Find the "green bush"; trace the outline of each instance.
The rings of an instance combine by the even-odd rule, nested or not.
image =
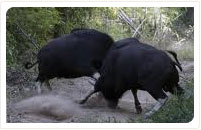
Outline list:
[[[193,35],[193,23],[185,20],[186,16],[192,13],[192,8],[151,8],[141,7],[137,8],[131,7],[126,7],[122,8],[118,7],[60,7],[53,8],[45,7],[16,7],[14,8],[10,8],[7,12],[6,20],[7,38],[7,65],[11,65],[11,66],[19,64],[23,62],[20,57],[23,57],[27,52],[38,52],[38,50],[31,44],[30,39],[34,40],[39,48],[40,48],[46,44],[52,39],[60,36],[64,34],[68,34],[72,29],[77,28],[89,28],[96,29],[103,32],[107,33],[112,36],[115,40],[119,40],[125,38],[132,37],[135,31],[129,26],[123,20],[119,18],[120,9],[124,10],[127,16],[132,20],[132,24],[137,28],[145,18],[146,20],[139,29],[140,34],[134,36],[142,41],[147,41],[156,44],[160,48],[164,49],[168,46],[180,40],[184,37],[186,38],[186,34],[184,30],[183,32],[185,26],[192,25],[191,30]],[[194,55],[192,55],[193,49],[189,47],[182,50],[181,53],[183,59],[187,59],[189,56],[192,60]],[[27,38],[20,30],[21,29],[31,38]],[[182,24],[182,28],[180,27]]]
[[[14,64],[16,64],[18,60],[17,61],[18,50],[16,50],[16,48],[17,42],[12,34],[8,31],[6,33],[7,44],[6,45],[6,61],[8,66]]]
[[[140,118],[136,121],[134,122],[159,123],[187,123],[193,120],[194,114],[194,97],[193,90],[194,90],[193,86],[193,82],[188,82],[190,83],[186,83],[185,88],[186,93],[182,96],[177,96],[171,95],[171,97],[168,101],[159,111],[154,114],[148,119],[146,120],[142,118]],[[130,122],[132,122],[131,120]]]

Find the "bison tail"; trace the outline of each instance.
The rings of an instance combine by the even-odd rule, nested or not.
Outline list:
[[[28,69],[32,68],[34,66],[39,62],[37,61],[34,63],[27,62],[25,65],[25,68]]]

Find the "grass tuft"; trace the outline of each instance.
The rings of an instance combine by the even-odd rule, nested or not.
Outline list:
[[[146,123],[187,123],[193,120],[194,114],[194,102],[193,87],[193,83],[186,83],[185,88],[186,92],[183,96],[179,96],[171,95],[171,97],[168,101],[159,111],[152,115],[152,117],[146,120],[145,121],[142,117],[136,120],[135,122]],[[131,121],[130,121],[128,122],[133,122]]]

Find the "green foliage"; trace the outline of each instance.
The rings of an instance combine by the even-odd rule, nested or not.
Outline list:
[[[184,99],[180,98],[172,97],[168,103],[166,104],[165,108],[164,108],[154,115],[153,116],[151,119],[152,121],[150,122],[167,123],[187,123],[191,121],[193,119],[194,115],[194,106],[193,102],[194,97],[192,96],[191,95],[188,99]]]
[[[6,52],[7,65],[9,66],[10,65],[16,64],[17,62],[17,57],[16,57],[18,54],[18,50],[15,49],[17,44],[17,42],[12,34],[8,31],[6,33],[6,37],[7,41],[6,48],[7,51]]]
[[[62,12],[62,11],[63,10],[59,11],[55,8],[12,8],[8,10],[7,15],[7,65],[13,65],[11,66],[18,64],[21,59],[22,59],[21,56],[25,55],[26,51],[30,48],[32,52],[35,51],[39,51],[31,45],[30,39],[27,38],[20,30],[17,25],[21,26],[20,27],[26,34],[37,42],[37,46],[40,48],[46,44],[51,39],[65,33],[70,31],[73,28],[77,26],[77,24],[83,23],[84,19],[83,19],[79,21],[79,17],[78,16],[85,18],[84,14],[87,15],[89,14],[85,11],[78,10],[73,8],[65,8],[66,10]],[[62,16],[64,13],[67,14],[67,17]],[[64,30],[62,33],[57,30]],[[63,27],[64,22],[66,22],[64,27]],[[71,19],[66,21],[64,21],[67,19]],[[25,61],[21,61],[22,64]],[[17,64],[12,64],[15,63]]]
[[[122,8],[118,7],[72,7],[62,8],[58,7],[54,8],[40,8],[36,7],[32,8],[15,8],[12,8],[7,11],[6,22],[6,30],[7,28],[6,37],[6,58],[7,66],[14,66],[20,65],[27,61],[36,57],[31,54],[27,55],[27,53],[38,52],[38,50],[31,44],[30,39],[21,32],[20,29],[24,31],[30,38],[35,40],[37,45],[40,48],[46,44],[52,39],[69,33],[73,28],[88,28],[95,29],[107,33],[117,40],[134,36],[134,37],[138,38],[143,42],[151,44],[158,47],[158,48],[176,50],[179,59],[189,59],[193,60],[194,45],[193,34],[194,30],[193,19],[193,8],[188,7],[184,8],[180,7],[162,8],[156,7],[152,8],[142,7],[134,8],[136,7],[126,7]],[[193,94],[187,97],[178,97],[173,96],[161,110],[152,116],[152,118],[148,120],[139,119],[139,122],[190,122],[193,118],[193,102]],[[135,29],[131,28],[126,22],[119,18],[120,10],[121,8],[131,21]],[[193,84],[186,84],[190,91],[193,90]],[[133,35],[138,27],[139,29],[135,36]]]
[[[38,52],[38,50],[31,44],[30,39],[25,36],[20,30],[19,27],[32,39],[34,39],[39,47],[40,48],[46,44],[53,38],[54,38],[70,33],[71,30],[75,28],[89,28],[96,29],[109,34],[116,40],[119,40],[125,38],[132,37],[135,32],[131,27],[126,24],[123,20],[119,18],[120,10],[121,8],[131,20],[133,25],[135,29],[139,28],[138,33],[134,37],[138,38],[142,41],[148,41],[148,43],[153,43],[159,47],[164,49],[173,43],[178,41],[187,36],[186,31],[183,30],[187,25],[192,25],[191,29],[191,33],[190,37],[193,37],[193,22],[186,18],[186,17],[191,15],[193,12],[192,8],[151,8],[141,7],[137,8],[131,7],[126,7],[122,8],[118,7],[71,7],[63,8],[65,7],[47,8],[31,7],[21,8],[12,8],[7,11],[6,23],[7,35],[7,65],[14,65],[23,63],[26,58],[22,58],[27,52]],[[193,49],[189,48],[181,55],[189,54],[189,49],[192,53]],[[186,57],[190,57],[193,58],[193,54]],[[142,25],[139,27],[140,23]]]
[[[182,48],[181,48],[177,50],[176,51],[180,59],[185,60],[193,60],[194,58],[194,46],[189,43],[184,45],[183,44]]]
[[[52,37],[55,24],[59,23],[60,17],[58,16],[58,12],[53,8],[12,8],[7,11],[7,27],[7,49],[6,47],[7,55],[7,65],[16,65],[12,63],[14,62],[18,64],[21,61],[23,64],[23,59],[20,57],[24,55],[28,48],[32,48],[33,46],[31,44],[29,39],[21,32],[20,31],[17,25],[21,26],[20,27],[28,36],[37,41],[37,46],[41,47]],[[36,49],[35,47],[34,49],[32,49],[32,53]]]
[[[11,30],[16,29],[16,24],[18,24],[30,35],[36,39],[39,45],[40,46],[45,44],[47,40],[49,40],[53,34],[53,30],[56,23],[57,25],[60,21],[60,18],[58,12],[53,8],[12,8],[8,10],[7,15],[7,30]],[[23,39],[23,37],[21,33],[20,35],[15,33],[15,34],[19,42],[25,42],[26,40],[26,38]]]
[[[55,8],[59,13],[61,20],[61,22],[62,23],[58,24],[59,28],[55,28],[58,34],[58,36],[62,35],[66,33],[69,33],[72,29],[77,28],[82,28],[86,27],[87,20],[88,22],[92,14],[92,12],[94,8],[86,7],[87,8],[74,7],[70,8],[66,8],[62,7],[63,8]]]
[[[187,123],[193,120],[194,114],[194,98],[193,89],[194,91],[193,85],[193,81],[186,83],[185,88],[186,93],[182,96],[176,96],[172,95],[170,99],[168,101],[159,111],[152,115],[152,117],[146,120],[142,118],[138,119],[137,122],[156,123]]]

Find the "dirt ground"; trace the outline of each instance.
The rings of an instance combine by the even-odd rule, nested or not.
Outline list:
[[[129,120],[135,121],[139,118],[146,112],[150,110],[156,102],[147,92],[143,91],[138,91],[138,96],[142,106],[143,112],[142,114],[136,114],[133,97],[130,91],[126,92],[120,101],[117,109],[112,109],[108,108],[105,100],[98,93],[89,99],[87,103],[83,105],[77,103],[82,99],[92,90],[93,90],[93,86],[89,82],[90,78],[84,77],[73,79],[52,79],[50,82],[53,91],[49,92],[46,86],[43,86],[43,92],[40,96],[35,89],[35,83],[34,81],[38,74],[33,70],[16,69],[7,69],[7,82],[6,86],[7,102],[7,122],[16,123],[16,122],[31,123],[41,123],[68,122],[90,123],[99,122],[129,122]],[[183,72],[179,72],[182,77],[180,80],[180,85],[183,87],[185,81],[193,78],[194,72],[194,61],[184,61],[182,62]]]

